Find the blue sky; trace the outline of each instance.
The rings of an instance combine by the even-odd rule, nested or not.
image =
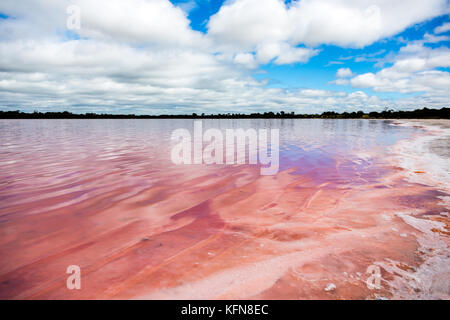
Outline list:
[[[76,112],[146,113],[237,112],[291,111],[308,113],[325,111],[380,110],[388,106],[395,109],[436,108],[449,107],[450,65],[449,41],[450,37],[449,1],[443,0],[398,0],[393,4],[383,0],[319,0],[284,1],[278,0],[144,0],[100,0],[93,3],[86,0],[61,1],[58,5],[39,0],[28,0],[19,5],[14,1],[4,0],[0,6],[0,66],[2,74],[0,108],[30,110],[68,110]],[[71,5],[79,9],[80,15],[74,17],[69,9]],[[69,21],[80,21],[80,28],[69,28]]]
[[[343,90],[351,93],[352,88],[348,86],[344,87],[329,83],[334,80],[338,69],[346,67],[357,73],[376,72],[382,68],[379,63],[383,63],[383,66],[391,66],[392,62],[385,60],[388,56],[397,53],[404,43],[422,39],[426,33],[432,34],[434,29],[450,21],[449,15],[446,14],[414,25],[391,37],[383,39],[363,48],[353,49],[330,45],[323,45],[319,46],[321,53],[305,63],[297,63],[286,65],[278,65],[271,63],[264,65],[253,74],[255,78],[269,80],[268,87],[283,88],[315,88],[325,90]],[[200,0],[196,1],[172,0],[172,3],[185,8],[192,28],[203,33],[207,33],[207,24],[210,17],[219,11],[225,1],[219,0]],[[403,94],[398,93],[378,93],[378,95],[390,98],[416,95],[414,93]],[[438,45],[448,47],[450,41],[442,41]],[[374,94],[372,89],[360,89],[370,94]],[[430,43],[424,45],[431,48],[437,44]],[[441,69],[448,71],[448,67]],[[367,58],[364,60],[356,58]],[[448,31],[445,35],[450,35]]]

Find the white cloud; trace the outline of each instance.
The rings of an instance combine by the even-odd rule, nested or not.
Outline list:
[[[282,51],[281,48],[281,44],[279,43],[267,43],[267,42],[261,44],[257,46],[257,57],[259,62],[264,64],[269,62],[279,55],[280,55]]]
[[[430,0],[424,8],[417,1],[408,2],[407,11],[403,1],[390,5],[377,0],[378,9],[369,6],[373,1],[320,1],[303,0],[288,6],[277,0],[264,0],[228,1],[210,21],[208,35],[192,30],[186,12],[190,8],[175,6],[167,0],[1,0],[0,11],[15,18],[0,20],[0,107],[30,111],[35,109],[64,110],[79,112],[163,113],[220,112],[256,112],[273,111],[320,112],[329,110],[352,111],[360,109],[380,109],[395,102],[357,91],[351,93],[309,89],[282,89],[265,87],[265,82],[256,80],[251,75],[259,64],[271,62],[278,64],[304,63],[320,52],[312,46],[321,43],[332,43],[345,46],[360,46],[395,32],[400,28],[432,16],[442,7],[442,1]],[[390,86],[402,90],[430,88],[420,101],[436,105],[449,102],[442,88],[447,84],[447,72],[433,70],[448,58],[445,48],[429,50],[417,43],[403,49],[394,68],[369,76],[351,79],[353,86],[366,86],[384,90]],[[80,40],[66,38],[66,9],[69,4],[80,5],[82,28],[77,33],[81,36]],[[390,25],[391,15],[399,19],[399,26],[394,28]],[[415,104],[415,100],[402,100],[404,109]],[[343,16],[345,21],[336,20],[334,9]],[[346,77],[352,77],[351,70],[344,72]],[[355,30],[347,30],[352,23],[356,26]],[[399,85],[408,78],[409,84]],[[393,13],[386,13],[392,5]]]
[[[194,51],[175,50],[156,52],[150,52],[133,49],[128,46],[95,41],[70,41],[60,44],[54,42],[36,43],[19,42],[11,43],[4,50],[0,60],[0,66],[3,71],[0,75],[0,105],[15,110],[19,106],[23,111],[44,110],[68,110],[78,112],[86,112],[94,110],[98,112],[145,113],[180,113],[203,112],[209,113],[224,112],[256,112],[273,111],[320,112],[332,109],[352,111],[362,108],[367,102],[368,97],[357,97],[345,93],[311,89],[289,90],[267,88],[238,69],[222,62],[220,58],[210,54],[201,54]],[[244,61],[251,61],[250,55],[238,57]],[[378,105],[373,103],[372,109]]]
[[[351,82],[347,79],[337,79],[329,82],[330,84],[343,85],[347,85]]]
[[[310,58],[318,54],[320,50],[315,49],[300,47],[294,47],[286,43],[264,43],[257,46],[256,50],[256,54],[258,62],[263,63],[267,63],[273,60],[275,64],[279,65],[295,63],[300,62],[304,63],[309,61]]]
[[[234,60],[236,63],[244,65],[248,67],[249,68],[256,68],[258,65],[255,59],[253,54],[249,53],[239,53],[235,55]]]
[[[423,46],[421,42],[416,42],[401,48],[400,52],[395,59],[391,67],[385,68],[376,73],[367,73],[359,75],[351,79],[352,86],[359,88],[371,88],[376,91],[409,93],[410,92],[425,92],[439,94],[448,94],[448,89],[450,86],[450,73],[435,68],[441,67],[446,68],[450,67],[450,51],[447,47],[431,48]]]
[[[235,0],[227,2],[210,20],[208,26],[210,35],[236,50],[248,50],[264,43],[286,42],[294,46],[302,43],[312,47],[321,44],[333,44],[341,46],[360,48],[376,41],[396,34],[409,26],[435,16],[448,12],[447,0],[399,0],[395,1],[377,0],[326,0],[318,1],[310,0],[294,1],[289,5],[285,5],[283,0]]]
[[[209,31],[209,35],[216,38],[222,46],[228,46],[233,50],[250,50],[257,46],[266,43],[278,43],[288,39],[286,32],[289,27],[288,14],[282,1],[274,0],[240,0],[238,1],[227,1],[221,8],[218,13],[212,16],[208,24]]]
[[[2,35],[10,39],[25,38],[35,38],[47,37],[51,34],[55,36],[66,31],[67,14],[66,10],[69,5],[74,5],[79,7],[81,11],[81,29],[76,31],[80,36],[95,39],[143,44],[149,44],[163,46],[194,46],[203,45],[204,38],[202,34],[191,29],[185,12],[180,8],[173,5],[167,0],[58,0],[22,0],[19,5],[15,0],[3,0],[0,4],[0,11],[12,15],[15,19],[8,19],[6,23],[2,23],[2,29],[9,32]]]
[[[289,19],[288,14],[283,3],[277,0],[248,0],[246,1],[238,1],[227,3],[220,9],[219,13],[211,17],[208,25],[209,29],[208,36],[215,40],[217,45],[221,50],[234,52],[256,51],[257,60],[262,63],[266,63],[274,59],[276,64],[289,64],[299,62],[306,62],[319,51],[307,48],[299,48],[294,45],[287,42],[288,38],[286,32],[289,27]]]
[[[287,64],[297,62],[305,62],[317,53],[307,48],[298,48],[299,44],[313,47],[323,44],[331,44],[347,47],[360,48],[371,44],[378,40],[394,35],[417,22],[439,15],[448,10],[446,0],[430,0],[426,2],[419,0],[398,0],[394,2],[383,0],[365,0],[361,1],[351,0],[326,0],[318,1],[310,0],[294,1],[287,6],[282,0],[230,0],[225,3],[218,12],[210,18],[208,25],[208,38],[213,39],[219,50],[231,52],[256,52],[257,61],[264,63],[274,60],[276,64]]]
[[[290,10],[294,27],[292,37],[294,41],[300,41],[308,45],[315,45],[323,43],[358,48],[371,44],[378,40],[394,35],[408,27],[416,23],[440,14],[447,9],[447,4],[445,0],[440,1],[402,0],[393,1],[377,0],[349,1],[342,0],[338,1],[332,0],[319,1],[308,0],[295,3]]]
[[[187,14],[191,13],[193,11],[198,8],[198,5],[196,1],[194,0],[185,0],[187,1],[177,3],[177,6],[180,8]]]
[[[284,44],[281,46],[282,50],[276,59],[274,63],[280,65],[285,64],[289,64],[299,62],[307,62],[312,57],[318,54],[319,50],[312,49],[306,48],[295,48]]]
[[[189,25],[190,21],[187,19],[186,14],[181,8],[176,7],[166,0],[129,0],[125,1],[121,0],[78,0],[74,2],[81,7],[83,28],[81,30],[81,35],[93,38],[111,38],[118,40],[155,44],[188,46],[197,44],[201,41],[202,35],[192,30]]]
[[[338,69],[337,73],[337,77],[342,78],[351,77],[353,74],[350,68],[342,68]]]
[[[424,36],[423,44],[424,43],[437,43],[445,41],[449,41],[450,39],[450,37],[448,36],[438,36],[426,33]]]
[[[434,29],[434,33],[438,34],[443,33],[450,31],[450,23],[448,22],[441,25],[442,26],[437,27]]]

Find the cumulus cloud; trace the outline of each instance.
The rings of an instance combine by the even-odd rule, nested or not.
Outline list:
[[[277,56],[275,63],[280,65],[285,64],[289,64],[297,62],[306,62],[312,57],[318,54],[319,50],[315,49],[301,48],[297,48],[293,47],[283,44],[281,47],[281,52]]]
[[[185,46],[200,45],[204,38],[202,34],[193,30],[189,27],[190,22],[185,13],[180,7],[176,7],[167,0],[98,0],[94,1],[88,0],[22,0],[18,6],[17,1],[5,0],[0,3],[0,11],[9,14],[16,19],[8,19],[5,23],[1,23],[5,31],[6,27],[9,32],[3,35],[13,38],[21,38],[30,37],[35,38],[48,37],[50,33],[55,35],[66,31],[67,21],[67,8],[72,5],[80,9],[82,29],[76,31],[80,36],[94,39],[126,42],[131,43],[165,45],[181,45]]]
[[[443,24],[442,25],[437,27],[434,29],[434,33],[438,34],[443,33],[450,31],[450,23],[448,22]]]
[[[112,38],[117,40],[164,45],[179,45],[188,46],[193,44],[197,45],[201,40],[202,34],[194,31],[189,27],[190,22],[187,18],[185,13],[181,8],[176,7],[166,0],[129,0],[125,1],[121,0],[78,0],[74,2],[80,6],[83,17],[83,27],[80,32],[80,35],[92,38]],[[99,15],[98,8],[102,9]]]
[[[441,14],[448,11],[447,0],[400,0],[396,1],[376,0],[326,0],[318,1],[310,0],[294,1],[287,5],[281,0],[233,0],[227,2],[210,20],[208,26],[210,34],[231,48],[247,50],[267,42],[272,43],[286,42],[294,46],[301,43],[310,46],[316,46],[322,44],[333,44],[341,46],[358,48],[363,47],[383,38],[391,36],[416,23]]]
[[[208,37],[214,40],[220,50],[232,52],[255,52],[259,62],[264,63],[274,60],[276,64],[287,64],[295,62],[306,62],[318,52],[310,48],[323,44],[332,44],[345,47],[360,48],[371,44],[378,40],[394,35],[409,26],[447,11],[447,0],[431,0],[426,2],[419,0],[400,0],[395,2],[383,0],[360,1],[350,0],[328,0],[316,1],[312,0],[292,1],[289,5],[281,0],[230,0],[225,3],[217,13],[210,18],[208,25]],[[305,44],[306,48],[297,48]]]
[[[249,68],[256,68],[258,65],[253,54],[251,53],[239,53],[234,56],[234,62],[241,64],[248,67]]]
[[[148,114],[206,112],[256,112],[273,111],[320,112],[328,110],[350,111],[380,109],[395,102],[366,94],[358,89],[351,93],[310,89],[283,89],[266,87],[264,81],[256,80],[252,75],[259,65],[271,62],[278,65],[304,63],[321,52],[315,46],[322,43],[359,47],[395,33],[409,25],[431,17],[444,8],[445,1],[431,0],[424,6],[417,1],[400,1],[388,5],[386,1],[293,1],[289,6],[278,0],[248,0],[228,1],[210,21],[207,34],[192,30],[187,14],[192,7],[190,0],[180,7],[165,0],[1,0],[0,11],[11,18],[0,20],[0,107],[9,109],[34,110],[67,110],[77,112],[143,113]],[[445,86],[447,77],[435,73],[444,71],[434,70],[447,53],[442,49],[432,49],[433,54],[416,42],[416,48],[403,48],[396,67],[383,73],[351,78],[352,85],[384,90],[386,78],[400,90],[406,90],[396,82],[414,75],[413,86],[431,88],[422,100],[435,106],[445,100],[443,90],[435,89]],[[77,5],[81,10],[81,29],[68,33],[66,26],[68,5]],[[348,81],[353,73],[348,69],[338,81]],[[414,101],[404,100],[401,107],[414,106]],[[342,21],[334,16],[345,17]]]
[[[384,92],[400,92],[404,93],[417,92],[423,92],[439,94],[447,94],[450,86],[450,73],[436,68],[446,68],[450,67],[450,50],[446,47],[441,47],[435,48],[425,47],[421,42],[416,42],[401,48],[400,52],[395,59],[391,67],[385,68],[376,73],[367,73],[359,75],[351,79],[352,86],[359,88],[371,88],[375,91]]]
[[[350,68],[342,68],[338,69],[336,76],[340,78],[344,78],[352,76],[353,74]]]

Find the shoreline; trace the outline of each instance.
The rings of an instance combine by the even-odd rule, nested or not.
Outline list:
[[[427,133],[419,134],[414,138],[401,141],[394,147],[394,151],[400,155],[403,159],[398,159],[401,166],[409,172],[407,178],[411,182],[429,184],[450,195],[450,170],[448,164],[450,160],[450,156],[449,152],[446,148],[450,142],[450,120],[427,120],[412,119],[408,120],[393,120],[393,125],[406,126],[413,126],[421,128]]]
[[[411,119],[415,118],[424,119],[449,119],[448,115],[450,108],[430,109],[425,107],[421,109],[406,111],[385,110],[378,112],[374,111],[369,113],[361,111],[344,112],[340,113],[333,111],[326,111],[319,114],[297,114],[293,111],[287,112],[281,110],[277,111],[256,112],[249,114],[244,114],[233,112],[213,114],[198,113],[186,114],[161,114],[157,115],[129,114],[86,113],[82,114],[67,111],[49,112],[38,112],[28,113],[17,110],[0,111],[0,119],[310,119],[314,118],[325,119],[380,119],[384,120],[391,119]]]
[[[424,260],[415,270],[402,270],[383,261],[377,264],[393,274],[401,274],[392,281],[392,285],[396,287],[393,293],[393,299],[450,299],[450,221],[449,217],[450,201],[450,173],[448,169],[449,159],[445,149],[440,147],[450,142],[450,120],[415,120],[401,121],[396,120],[391,124],[402,126],[414,126],[422,128],[425,132],[417,134],[414,138],[401,141],[392,147],[394,162],[404,170],[403,174],[406,181],[415,184],[425,185],[440,192],[438,203],[448,210],[438,213],[428,213],[426,208],[420,208],[414,212],[397,213],[398,217],[402,218],[404,222],[420,232],[415,235],[419,245],[418,252]]]

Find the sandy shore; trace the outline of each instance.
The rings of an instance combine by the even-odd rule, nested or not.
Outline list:
[[[395,121],[394,124],[409,126],[416,126],[424,129],[426,134],[420,135],[414,139],[399,143],[399,147],[395,151],[400,153],[403,158],[401,161],[405,169],[409,170],[408,178],[414,182],[427,183],[434,186],[450,195],[450,120],[413,120]],[[423,169],[424,173],[420,175],[413,175],[412,172]]]
[[[394,280],[396,289],[394,293],[394,298],[441,299],[450,299],[450,293],[450,222],[449,218],[450,200],[450,120],[412,120],[395,121],[396,125],[417,126],[425,130],[425,134],[420,134],[414,139],[402,141],[393,148],[396,155],[395,160],[405,171],[404,175],[407,181],[414,183],[432,187],[441,192],[437,197],[442,208],[442,212],[427,212],[427,210],[421,209],[403,216],[404,221],[416,229],[422,231],[418,235],[419,251],[423,257],[424,261],[418,268]],[[390,272],[396,272],[392,267]],[[412,291],[411,288],[419,288]]]

